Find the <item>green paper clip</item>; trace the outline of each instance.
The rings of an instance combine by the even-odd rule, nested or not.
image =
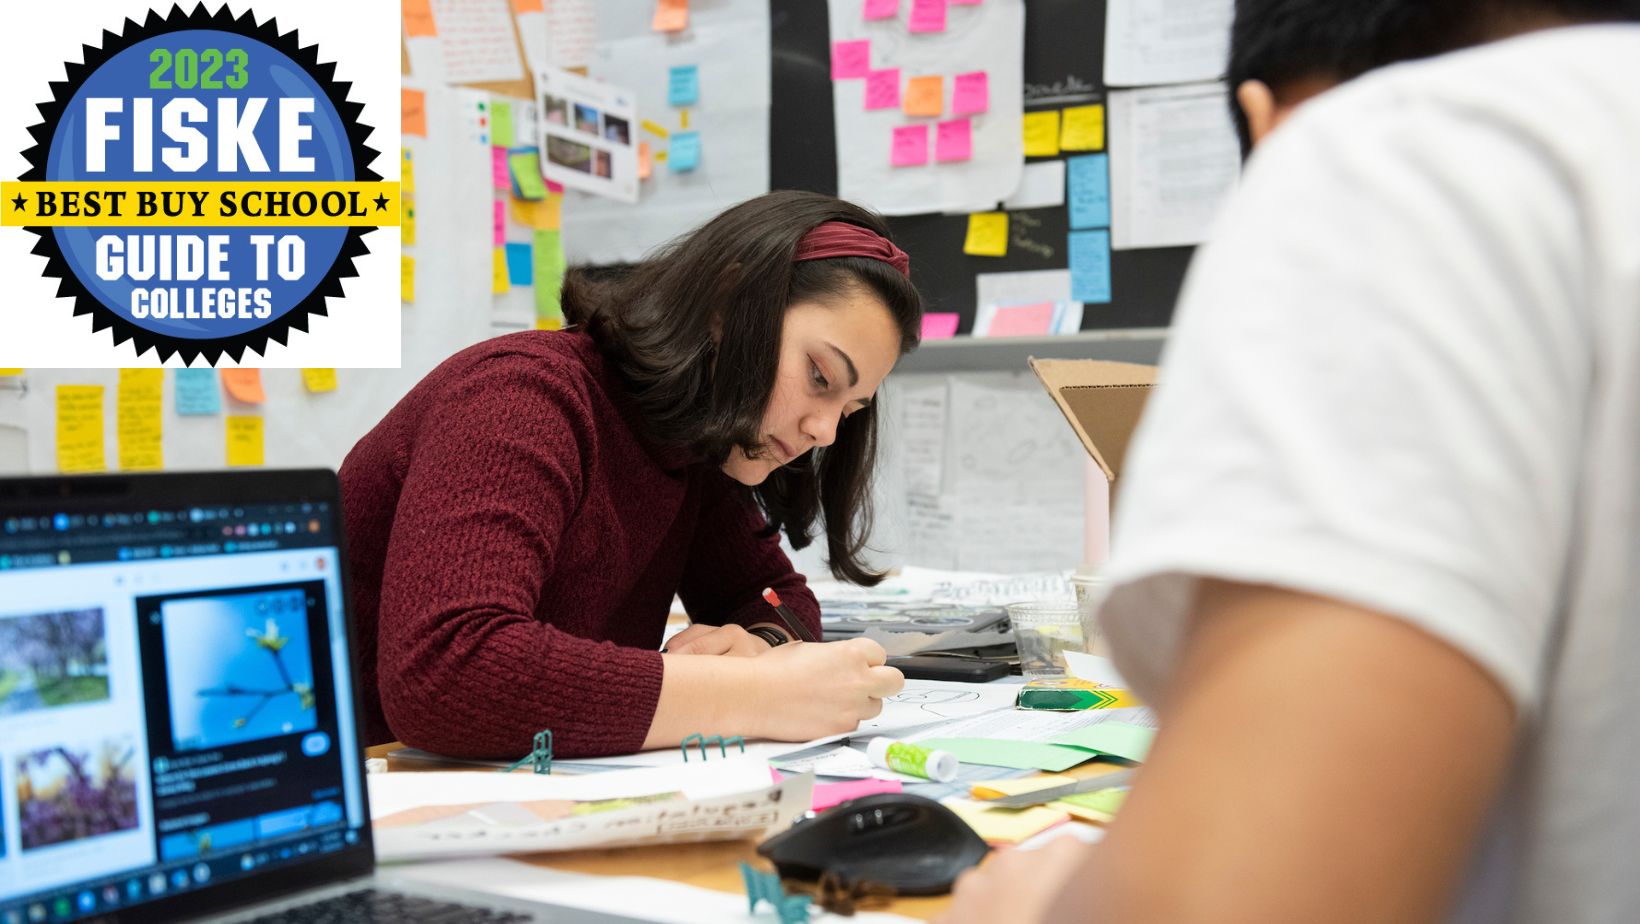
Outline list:
[[[778,875],[757,870],[744,861],[740,865],[746,887],[748,902],[748,914],[755,914],[759,901],[767,901],[775,909],[781,924],[806,924],[809,919],[810,897],[805,895],[786,895]]]
[[[532,752],[500,771],[510,773],[521,767],[527,762],[532,763],[533,773],[550,775],[553,752],[553,735],[550,729],[545,729],[534,736]]]
[[[718,744],[720,748],[720,756],[726,757],[728,744],[737,744],[741,753],[745,753],[745,743],[742,736],[732,736],[726,739],[720,736],[707,737],[700,734],[693,734],[684,738],[680,745],[683,755],[684,762],[689,762],[688,749],[691,742],[698,742],[702,761],[708,760],[707,748],[709,744]]]

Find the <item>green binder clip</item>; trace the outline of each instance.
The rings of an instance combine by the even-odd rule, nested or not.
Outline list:
[[[766,901],[775,909],[781,924],[806,924],[809,920],[811,897],[804,895],[786,895],[778,875],[757,870],[747,863],[741,861],[740,868],[745,882],[748,899],[748,914],[755,914],[759,902]]]
[[[553,752],[553,735],[550,729],[540,731],[534,736],[532,752],[500,771],[510,773],[521,767],[527,762],[532,763],[533,773],[550,775]]]
[[[697,742],[700,750],[700,756],[703,761],[708,759],[707,746],[716,743],[720,749],[720,756],[726,757],[728,744],[737,744],[742,755],[745,751],[745,745],[744,738],[740,736],[732,736],[726,739],[720,736],[713,736],[707,737],[700,734],[693,734],[684,738],[680,745],[685,763],[689,761],[689,747],[692,742]]]

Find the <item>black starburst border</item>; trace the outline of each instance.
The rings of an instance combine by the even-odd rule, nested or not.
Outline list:
[[[302,47],[296,29],[281,35],[275,17],[258,24],[251,9],[235,19],[225,4],[212,13],[200,1],[188,12],[176,3],[164,17],[152,9],[143,24],[127,17],[119,34],[103,29],[100,47],[82,44],[82,63],[66,62],[66,80],[48,82],[54,99],[36,105],[43,121],[27,128],[35,143],[21,153],[30,165],[20,180],[45,181],[51,140],[66,107],[89,76],[119,52],[149,38],[185,30],[212,29],[239,34],[275,48],[304,69],[319,84],[346,127],[354,163],[355,179],[372,181],[382,179],[369,165],[378,152],[364,143],[372,128],[359,121],[365,105],[347,100],[353,83],[335,81],[335,62],[319,63],[317,44]],[[247,350],[263,357],[270,339],[284,347],[292,329],[307,333],[310,316],[327,316],[326,298],[344,296],[342,280],[359,276],[353,259],[370,251],[362,237],[376,228],[351,226],[339,254],[321,280],[300,303],[261,327],[230,337],[195,339],[174,337],[147,330],[123,318],[93,295],[72,272],[50,227],[24,227],[39,238],[31,253],[48,258],[43,275],[59,279],[56,295],[73,299],[73,316],[91,315],[93,333],[110,329],[115,347],[131,340],[139,358],[153,349],[162,363],[179,354],[189,366],[201,354],[213,367],[224,353],[239,364]]]

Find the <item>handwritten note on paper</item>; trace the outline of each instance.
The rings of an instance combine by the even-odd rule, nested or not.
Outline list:
[[[1070,229],[1108,228],[1110,224],[1110,199],[1108,157],[1104,153],[1066,158]]]
[[[214,415],[220,413],[220,387],[215,370],[206,368],[181,368],[176,370],[174,383],[176,413],[181,416],[193,416]]]
[[[561,311],[560,292],[566,264],[559,230],[535,232],[533,240],[534,265],[533,270],[536,323],[537,329],[558,329],[562,327],[563,316]]]
[[[1068,256],[1072,282],[1072,298],[1077,301],[1096,304],[1109,303],[1111,299],[1110,232],[1103,230],[1071,231],[1068,236]]]
[[[892,166],[911,166],[927,164],[929,155],[928,126],[923,124],[918,125],[898,126],[893,129],[891,157]]]
[[[533,259],[532,248],[529,243],[506,243],[505,250],[509,283],[513,286],[529,286],[533,284]]]
[[[698,65],[670,66],[668,80],[668,104],[675,107],[693,106],[697,104],[699,99],[699,70]]]
[[[305,388],[310,393],[323,393],[334,392],[337,388],[336,372],[334,368],[302,368],[301,373]]]
[[[401,151],[401,193],[406,196],[413,195],[415,191],[415,185],[413,163],[413,155],[410,149],[404,147]]]
[[[1051,333],[1055,308],[1054,303],[1046,302],[1031,305],[1009,306],[998,307],[989,329],[989,336],[996,337],[1021,336],[1045,336]]]
[[[262,466],[265,462],[264,419],[259,416],[231,416],[226,417],[226,459],[228,467]]]
[[[493,220],[492,224],[493,236],[493,245],[500,248],[505,242],[506,218],[506,203],[502,200],[494,200],[493,205]]]
[[[864,78],[870,69],[871,43],[869,39],[848,41],[838,41],[833,44],[831,75],[833,80]]]
[[[539,152],[537,148],[531,147],[526,149],[511,151],[507,157],[508,169],[511,175],[513,191],[522,199],[531,200],[539,200],[544,198],[548,191],[544,183],[540,167]]]
[[[1063,110],[1060,146],[1064,151],[1094,151],[1103,150],[1105,145],[1105,110],[1102,104],[1075,107],[1068,107]]]
[[[221,369],[220,374],[222,382],[231,397],[243,403],[252,404],[263,404],[266,398],[260,369]]]
[[[671,170],[678,173],[693,171],[698,168],[701,157],[701,137],[698,131],[682,131],[673,133],[670,139],[669,150],[670,154],[668,162]]]
[[[908,22],[908,30],[913,33],[944,32],[947,24],[947,0],[912,0],[911,10]]]
[[[164,369],[121,369],[116,400],[116,422],[119,468],[126,471],[159,470],[163,468],[162,436],[162,418]]]
[[[658,0],[651,24],[652,31],[661,32],[677,32],[686,29],[688,25],[689,11],[688,0]]]
[[[900,71],[897,67],[868,71],[865,78],[864,108],[868,110],[899,108],[901,104],[900,85]]]
[[[427,137],[426,95],[424,91],[406,88],[401,88],[401,118],[402,134]]]
[[[907,83],[904,99],[904,111],[907,115],[918,116],[937,116],[943,113],[943,76],[912,77]]]
[[[963,250],[965,254],[976,256],[1001,257],[1006,255],[1009,230],[1009,221],[1007,212],[970,213],[967,232]]]
[[[1026,157],[1055,156],[1059,155],[1059,126],[1060,114],[1058,110],[1037,112],[1026,112],[1023,117],[1023,133],[1024,153]]]
[[[585,67],[590,63],[597,40],[597,25],[596,0],[554,0],[546,8],[548,45],[547,59],[554,67],[567,68]]]
[[[938,122],[936,128],[936,160],[940,162],[958,162],[970,160],[972,155],[972,124],[969,118]]]
[[[898,14],[899,0],[864,0],[863,18],[867,20],[877,20],[893,18]]]
[[[415,300],[415,260],[413,256],[401,255],[401,302],[413,304]]]
[[[104,386],[60,385],[56,387],[56,428],[58,469],[66,473],[103,471],[106,467],[104,435]]]
[[[948,339],[956,335],[960,319],[960,314],[953,312],[932,312],[923,314],[921,337],[922,341]]]
[[[406,35],[410,37],[436,37],[438,33],[436,24],[429,0],[402,0],[401,9]]]
[[[954,114],[983,113],[989,108],[989,83],[987,71],[976,71],[956,75],[954,79],[954,90],[952,110]]]
[[[492,295],[499,295],[508,293],[511,286],[504,246],[498,245],[492,249]]]
[[[437,23],[444,68],[444,79],[450,83],[517,80],[525,76],[515,36],[512,15],[506,0],[431,0]]]

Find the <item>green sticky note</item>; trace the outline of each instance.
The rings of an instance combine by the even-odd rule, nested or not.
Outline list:
[[[560,300],[560,292],[566,265],[559,230],[536,230],[533,239],[534,264],[533,269],[536,319],[538,329],[560,329],[563,319]]]
[[[1065,802],[1108,815],[1115,815],[1127,797],[1128,790],[1124,788],[1115,788],[1066,796],[1059,800]]]
[[[1052,744],[977,738],[923,739],[916,741],[917,745],[951,752],[960,762],[1020,769],[1038,769],[1050,771],[1061,771],[1093,759],[1093,755],[1084,750]]]
[[[548,192],[542,176],[538,148],[513,150],[508,156],[508,163],[516,193],[520,198],[528,200],[543,200]]]
[[[1106,722],[1085,727],[1062,735],[1055,739],[1055,743],[1088,750],[1141,763],[1146,757],[1155,735],[1155,729],[1115,722]]]
[[[511,109],[509,103],[497,100],[492,102],[491,111],[491,140],[492,146],[503,147],[510,147],[515,143]]]

